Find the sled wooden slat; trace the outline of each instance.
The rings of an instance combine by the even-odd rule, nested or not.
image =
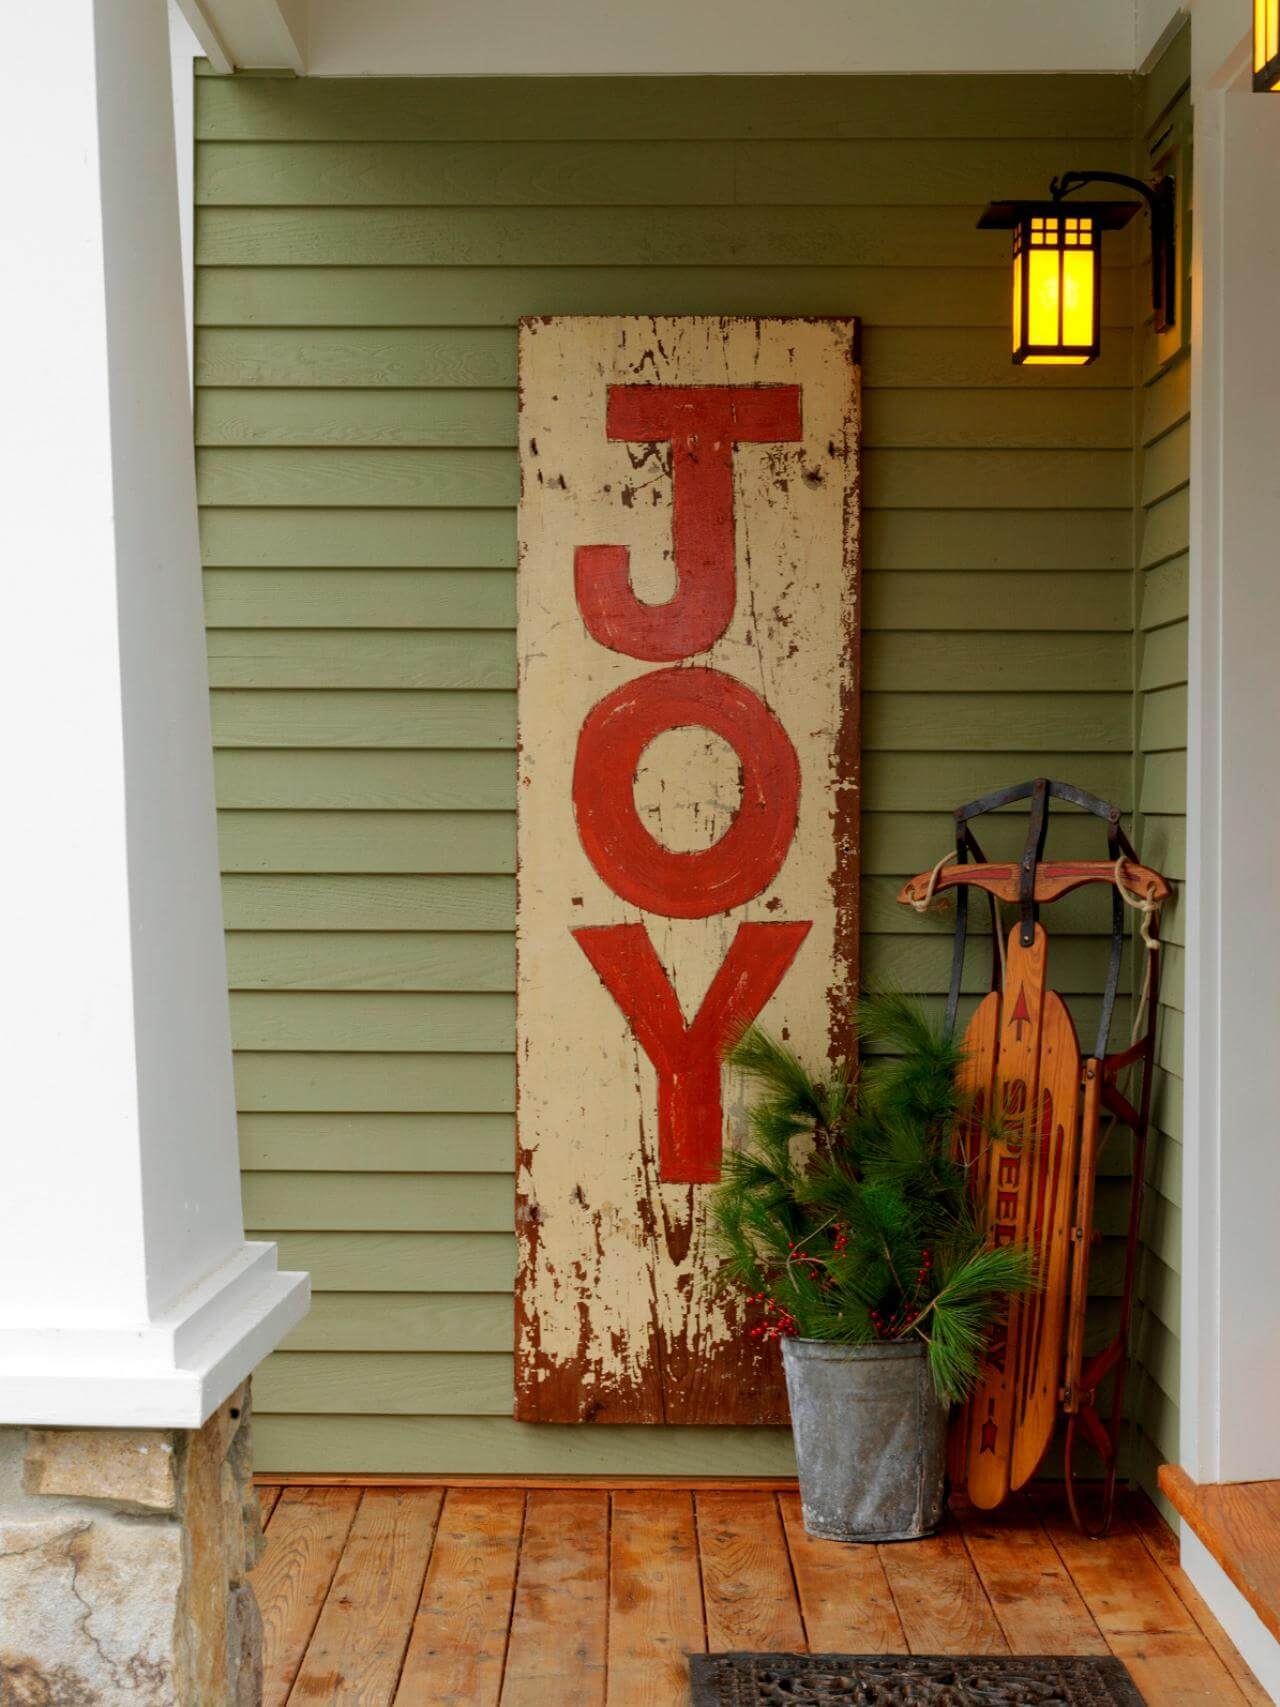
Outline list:
[[[955,1137],[956,1153],[970,1169],[971,1190],[977,1202],[986,1202],[990,1155],[987,1138],[993,1124],[992,1114],[1000,1009],[1000,994],[993,990],[983,999],[966,1029],[963,1046],[964,1057],[959,1076],[959,1090],[970,1111]],[[962,1406],[953,1415],[948,1442],[948,1469],[952,1485],[963,1488],[967,1476],[970,1406]]]
[[[1022,947],[1016,927],[1009,940],[1004,994],[1001,1006],[995,1079],[995,1104],[999,1126],[991,1144],[986,1203],[991,1236],[997,1245],[1025,1242],[1030,1224],[1033,1144],[1031,1122],[1036,1105],[1047,964],[1047,939],[1042,927],[1036,926],[1031,947]],[[985,1371],[970,1402],[971,1412],[967,1486],[974,1505],[991,1510],[1004,1500],[1010,1489],[1017,1372],[1025,1312],[1021,1299],[1011,1299],[1005,1322],[996,1328],[989,1343]]]
[[[1061,1377],[1067,1277],[1074,1195],[1080,1091],[1080,1053],[1073,1023],[1062,999],[1051,991],[1045,998],[1034,1142],[1028,1156],[1033,1178],[1029,1242],[1034,1253],[1040,1288],[1024,1300],[1011,1473],[1011,1486],[1021,1489],[1035,1472],[1052,1437]]]

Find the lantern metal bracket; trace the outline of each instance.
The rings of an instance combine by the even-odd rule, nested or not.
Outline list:
[[[1060,202],[1078,190],[1095,183],[1109,183],[1134,191],[1142,196],[1151,215],[1152,301],[1155,331],[1166,332],[1174,326],[1176,318],[1177,284],[1176,231],[1176,185],[1173,175],[1165,174],[1151,182],[1111,171],[1084,172],[1072,171],[1051,180],[1050,192],[1054,202]]]

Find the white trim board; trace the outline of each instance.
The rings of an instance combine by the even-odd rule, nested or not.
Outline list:
[[[617,0],[560,0],[548,7],[512,7],[503,0],[437,0],[428,8],[418,0],[177,0],[217,71],[239,68],[278,68],[325,76],[568,75],[727,75],[1050,72],[1133,72],[1179,10],[1178,0],[1073,0],[1070,5],[1024,0],[796,0],[786,8],[768,0],[656,0],[644,10]]]
[[[1181,1460],[1190,1477],[1202,1484],[1280,1478],[1280,1243],[1274,1235],[1274,1205],[1280,1198],[1280,1148],[1273,1062],[1280,1021],[1280,903],[1262,875],[1271,870],[1280,833],[1280,792],[1273,785],[1276,728],[1280,725],[1280,675],[1273,662],[1280,617],[1275,541],[1280,535],[1280,484],[1274,452],[1280,429],[1280,348],[1274,336],[1275,279],[1280,272],[1280,185],[1273,166],[1280,149],[1280,105],[1252,95],[1238,11],[1225,0],[1200,0],[1192,23],[1195,178],[1188,784],[1186,1137],[1183,1194]]]

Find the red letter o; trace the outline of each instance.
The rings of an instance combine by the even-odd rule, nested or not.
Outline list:
[[[758,696],[733,677],[706,667],[655,670],[623,685],[596,704],[585,718],[579,737],[573,779],[573,801],[581,843],[595,870],[618,896],[646,910],[669,917],[698,918],[729,911],[760,893],[777,876],[789,849],[797,822],[800,776],[796,752],[781,723]],[[733,746],[743,767],[742,802],[728,830],[711,848],[690,852],[667,850],[642,824],[634,802],[634,779],[643,750],[661,732],[690,725],[708,728]]]

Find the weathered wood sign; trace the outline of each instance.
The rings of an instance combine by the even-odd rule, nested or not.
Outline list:
[[[757,1017],[813,1062],[846,1053],[857,946],[857,683],[858,377],[853,320],[531,319],[521,327],[519,647],[518,1182],[517,1416],[530,1421],[766,1423],[786,1419],[775,1349],[749,1337],[734,1303],[711,1296],[705,1208],[742,1095],[721,1062],[726,1042]]]

